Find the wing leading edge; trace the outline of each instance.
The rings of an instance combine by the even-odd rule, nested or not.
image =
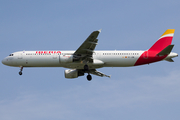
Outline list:
[[[99,34],[101,31],[101,30],[96,31],[92,32],[89,36],[82,44],[74,53],[75,58],[76,57],[80,57],[81,62],[82,60],[86,60],[86,62],[92,62],[93,58],[92,60],[92,55],[97,44],[98,40],[97,38]]]

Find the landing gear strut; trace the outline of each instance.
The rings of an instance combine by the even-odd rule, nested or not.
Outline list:
[[[84,71],[88,73],[87,78],[88,81],[91,81],[92,79],[92,77],[89,73],[89,67],[86,63],[86,65],[84,65]]]
[[[19,75],[23,75],[22,74],[23,67],[21,67],[19,74]]]
[[[84,70],[87,71],[89,70],[89,66],[88,65],[84,65]]]

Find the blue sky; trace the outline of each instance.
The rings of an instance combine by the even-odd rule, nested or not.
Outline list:
[[[157,120],[162,119],[166,120],[179,119],[180,117],[179,111],[180,103],[180,62],[178,56],[173,63],[164,61],[143,66],[123,68],[102,68],[98,70],[112,76],[110,79],[93,76],[93,80],[90,82],[87,81],[85,76],[70,80],[64,78],[64,72],[65,68],[24,68],[22,76],[18,76],[19,68],[10,67],[0,64],[0,120],[47,120],[51,119],[56,120],[79,120],[83,119],[88,120],[96,119],[100,120],[119,119],[127,120],[131,119],[136,120]],[[102,29],[98,37],[99,41],[96,50],[145,50],[151,47],[166,29],[175,29],[175,34],[172,42],[175,46],[172,52],[180,53],[180,39],[180,18],[179,14],[180,10],[180,1],[176,0],[153,0],[149,1],[139,0],[135,1],[131,0],[126,1],[114,0],[78,0],[74,1],[66,0],[61,0],[47,1],[41,0],[37,1],[29,0],[24,1],[20,0],[15,1],[7,0],[5,1],[1,0],[0,3],[0,60],[7,56],[12,52],[24,50],[76,50],[89,35],[92,31]]]

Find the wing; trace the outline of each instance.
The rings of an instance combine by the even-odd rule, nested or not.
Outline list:
[[[109,77],[110,78],[112,76],[106,75],[100,72],[95,69],[90,69],[90,73],[101,77]]]
[[[92,32],[89,36],[84,42],[74,53],[74,57],[81,61],[86,59],[86,61],[91,62],[92,62],[92,55],[97,44],[98,40],[97,38],[99,34],[101,31],[102,30],[100,30]]]

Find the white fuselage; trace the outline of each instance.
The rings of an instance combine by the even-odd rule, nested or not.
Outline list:
[[[61,67],[79,69],[83,69],[84,65],[84,64],[88,64],[90,67],[90,69],[92,69],[104,67],[123,67],[134,66],[139,57],[141,56],[144,51],[95,51],[93,54],[93,63],[84,63],[83,61],[75,62],[61,62],[61,60],[62,56],[66,56],[67,55],[71,56],[74,52],[75,51],[21,51],[13,53],[12,54],[4,59],[2,60],[3,64],[5,64],[9,66],[20,67],[20,66],[27,67]],[[175,53],[170,53],[166,58],[171,57],[169,56],[175,57],[171,55]],[[147,59],[147,56],[144,56],[144,59]]]
[[[8,63],[9,66],[13,66],[17,67],[21,66],[26,67],[62,67],[71,68],[82,69],[84,65],[84,63],[80,62],[69,62],[65,63],[60,61],[61,57],[59,56],[67,55],[71,55],[75,52],[73,51],[61,51],[61,53],[54,52],[50,53],[49,52],[49,51],[44,52],[30,51],[22,51],[18,52],[12,53],[12,56],[10,56],[6,57],[3,61]],[[94,63],[86,63],[88,64],[92,64],[92,69],[94,65],[95,68],[106,67],[119,67],[134,66],[134,65],[137,60],[141,55],[144,52],[142,51],[95,51],[93,54]]]

